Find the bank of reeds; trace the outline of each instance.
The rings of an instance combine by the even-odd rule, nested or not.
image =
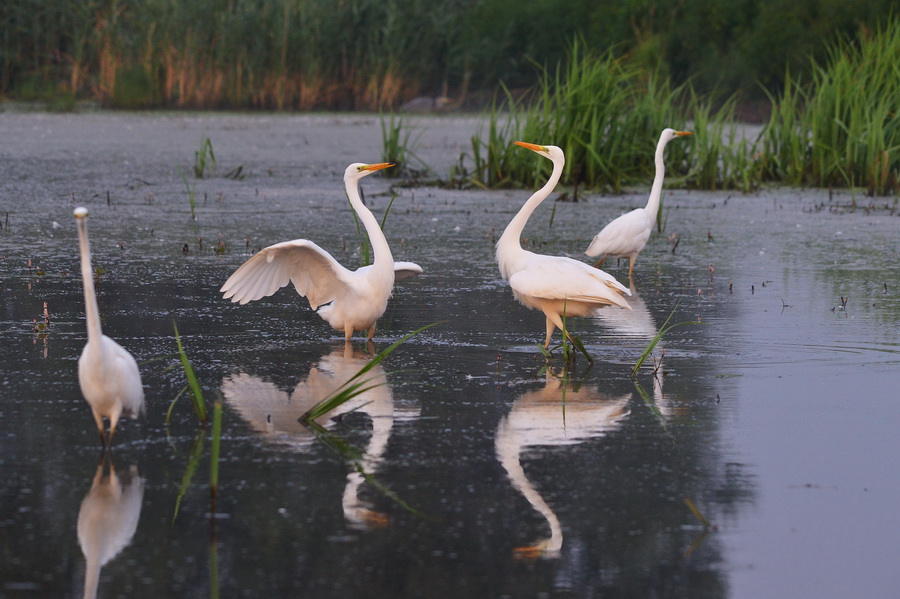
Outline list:
[[[565,64],[551,73],[545,70],[534,92],[515,100],[507,93],[501,108],[492,108],[486,128],[472,140],[472,182],[487,187],[518,185],[537,188],[549,176],[549,164],[535,165],[520,153],[512,152],[512,141],[559,145],[566,153],[566,167],[560,184],[620,191],[624,186],[648,184],[653,174],[653,148],[663,127],[688,128],[696,134],[689,142],[668,145],[665,156],[667,185],[709,189],[738,189],[746,192],[766,182],[825,187],[863,188],[871,195],[886,195],[900,191],[900,115],[896,105],[900,92],[900,20],[896,19],[853,44],[847,39],[827,46],[828,60],[813,67],[811,81],[803,82],[787,73],[783,93],[770,95],[772,107],[770,120],[759,137],[748,137],[735,118],[736,98],[717,101],[699,95],[688,85],[676,86],[652,76],[612,51],[594,56],[576,41]]]
[[[239,0],[149,0],[145,2],[123,2],[119,0],[63,0],[50,4],[33,0],[17,0],[0,5],[0,93],[26,100],[58,95],[97,98],[103,105],[133,109],[162,106],[179,108],[370,109],[392,106],[419,94],[423,85],[438,91],[454,72],[456,82],[463,79],[458,62],[466,58],[465,46],[459,38],[459,22],[443,28],[441,19],[465,20],[466,12],[446,10],[451,2],[414,1],[403,5],[367,0],[335,3],[329,0],[275,0],[271,2],[247,2]]]
[[[550,165],[542,162],[537,169],[527,155],[511,151],[512,142],[518,140],[562,147],[567,163],[560,183],[620,191],[626,186],[638,183],[649,184],[654,170],[654,149],[660,133],[666,126],[684,130],[692,120],[696,135],[688,143],[672,144],[666,150],[667,178],[685,185],[709,189],[726,188],[751,189],[754,180],[748,174],[753,140],[743,140],[733,119],[734,101],[728,101],[714,113],[711,101],[700,98],[689,86],[674,86],[666,80],[650,76],[627,58],[610,51],[597,55],[589,52],[576,40],[566,63],[552,71],[544,71],[535,92],[514,100],[508,93],[500,108],[492,108],[486,133],[482,132],[472,140],[473,179],[479,186],[498,187],[513,184],[537,187],[543,184],[550,172]]]
[[[900,111],[897,106],[900,95],[900,20],[894,20],[857,43],[843,40],[829,46],[827,60],[813,69],[811,82],[806,83],[788,74],[783,92],[772,100],[773,108],[771,118],[762,135],[760,160],[762,175],[766,180],[824,187],[862,187],[871,195],[884,195],[897,192],[900,175]]]

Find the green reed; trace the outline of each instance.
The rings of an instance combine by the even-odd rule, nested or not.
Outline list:
[[[636,362],[631,371],[632,378],[634,378],[643,364],[653,351],[665,334],[677,327],[690,324],[701,324],[696,321],[686,321],[675,323],[668,325],[678,307],[677,305],[670,313],[662,325],[643,351]]]
[[[472,141],[474,166],[472,174],[479,185],[492,188],[515,184],[534,187],[543,184],[550,171],[550,165],[542,163],[537,167],[521,153],[512,153],[510,144],[517,140],[561,146],[566,155],[566,164],[561,183],[621,191],[626,185],[649,182],[654,170],[654,147],[660,133],[666,127],[684,129],[689,115],[694,118],[700,133],[689,143],[669,145],[666,157],[667,175],[675,182],[703,188],[753,188],[756,179],[747,168],[753,147],[740,141],[737,126],[729,119],[733,114],[733,102],[726,102],[725,107],[713,116],[709,101],[702,100],[687,86],[674,86],[666,81],[649,75],[627,59],[611,50],[598,55],[587,51],[582,42],[576,41],[572,46],[566,63],[554,71],[544,70],[533,94],[515,100],[508,94],[502,111],[494,107],[490,113],[486,136],[483,132]]]
[[[196,414],[201,425],[205,425],[209,421],[202,389],[196,374],[186,353],[183,347],[177,326],[173,320],[177,353],[185,375],[187,383],[171,402],[166,415],[166,422],[169,422],[172,410],[175,404],[180,397],[187,391]]]
[[[788,76],[783,94],[773,98],[772,116],[762,136],[764,174],[771,180],[828,187],[862,187],[871,195],[886,195],[897,191],[900,178],[900,113],[897,109],[897,99],[900,95],[900,77],[896,66],[900,61],[900,19],[894,19],[856,43],[844,39],[828,45],[827,58],[813,68],[811,80],[807,84]]]
[[[392,352],[398,347],[412,337],[440,323],[432,323],[416,330],[404,336],[374,356],[369,362],[331,394],[318,402],[304,413],[298,420],[307,427],[313,425],[317,419],[357,396],[378,386],[378,384],[372,384],[370,378],[365,378],[367,373],[386,358]]]
[[[415,147],[424,132],[420,129],[413,138],[413,133],[407,126],[407,121],[391,112],[387,117],[381,113],[380,122],[382,137],[382,152],[381,161],[395,164],[398,168],[385,170],[383,175],[389,178],[399,177],[404,174],[409,175],[416,175],[423,172],[428,173],[430,169],[415,152]],[[411,163],[414,159],[419,165],[420,169],[413,169]]]
[[[211,172],[215,170],[216,160],[211,141],[208,137],[204,137],[201,143],[199,150],[195,152],[195,159],[193,169],[194,174],[196,178],[204,178],[207,174],[207,168],[209,167]]]

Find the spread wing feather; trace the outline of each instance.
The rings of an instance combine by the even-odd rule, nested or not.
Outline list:
[[[292,282],[298,293],[308,299],[313,309],[332,301],[346,290],[352,273],[341,265],[328,253],[312,241],[301,239],[276,244],[265,248],[249,259],[231,275],[220,290],[226,299],[242,304],[272,295],[279,289]]]

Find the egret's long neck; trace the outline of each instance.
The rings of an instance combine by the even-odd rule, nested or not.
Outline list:
[[[507,226],[497,243],[497,256],[499,261],[503,252],[517,249],[521,250],[520,238],[526,224],[533,212],[552,191],[560,179],[564,166],[564,160],[555,160],[553,170],[546,184],[534,193],[526,202]]]
[[[655,155],[655,176],[646,208],[647,211],[655,218],[658,212],[665,173],[664,152],[666,146],[668,142],[668,138],[661,138],[658,143]]]
[[[346,191],[351,204],[362,222],[367,233],[373,250],[373,270],[389,272],[393,273],[394,269],[393,257],[389,246],[379,224],[372,213],[363,203],[360,196],[358,181],[345,181]]]
[[[88,340],[94,340],[99,341],[102,335],[99,312],[94,286],[90,250],[85,219],[78,219],[77,223],[80,247],[81,270],[85,300]]]

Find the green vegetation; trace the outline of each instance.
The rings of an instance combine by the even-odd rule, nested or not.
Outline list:
[[[314,421],[357,396],[377,386],[376,384],[371,384],[371,379],[364,377],[370,370],[380,363],[394,350],[409,339],[439,323],[432,323],[416,330],[404,336],[374,356],[369,362],[331,394],[318,402],[304,413],[299,419],[302,425],[312,428],[319,427]]]
[[[865,188],[870,195],[885,195],[897,192],[900,178],[900,113],[896,109],[896,98],[900,96],[900,78],[895,67],[900,61],[900,19],[895,21],[853,44],[846,40],[827,46],[829,58],[824,64],[815,64],[812,78],[807,85],[787,74],[784,92],[771,98],[772,114],[759,139],[744,139],[735,118],[736,100],[733,96],[717,105],[697,94],[689,84],[674,88],[666,79],[660,82],[610,51],[598,56],[586,54],[580,41],[574,44],[567,63],[552,75],[544,72],[533,96],[516,100],[507,92],[505,110],[491,109],[487,131],[473,138],[470,182],[487,188],[518,184],[537,188],[546,180],[550,167],[543,163],[538,169],[511,145],[515,140],[558,145],[565,151],[567,161],[561,184],[620,190],[624,185],[649,183],[653,173],[653,148],[660,131],[666,126],[692,129],[694,137],[668,146],[665,154],[667,185],[710,189],[752,190],[765,182]]]
[[[873,195],[897,192],[900,173],[897,97],[900,25],[891,0],[806,0],[787,5],[777,0],[733,0],[713,6],[669,0],[612,4],[576,0],[512,3],[501,0],[412,0],[403,3],[368,0],[274,0],[266,3],[241,0],[146,0],[61,0],[50,5],[39,0],[17,0],[0,5],[0,98],[44,102],[49,108],[68,110],[81,98],[118,108],[258,108],[284,110],[392,110],[418,95],[451,96],[456,104],[480,108],[496,93],[486,131],[473,140],[469,167],[462,156],[447,178],[450,185],[533,186],[546,174],[509,145],[514,139],[562,146],[569,158],[562,184],[614,189],[647,182],[652,172],[652,145],[663,126],[690,127],[696,137],[666,150],[670,184],[707,189],[752,189],[768,181],[825,186],[860,186]],[[386,158],[407,166],[415,140],[395,117],[381,123]],[[760,139],[743,140],[734,122],[746,118],[748,106],[770,121]],[[208,139],[195,157],[195,173],[200,177],[214,157]],[[225,176],[242,178],[241,166]]]
[[[786,76],[784,92],[772,100],[773,114],[761,138],[763,176],[769,180],[818,186],[864,187],[870,195],[884,195],[897,192],[900,175],[900,114],[897,103],[900,93],[900,73],[896,70],[900,60],[900,21],[896,20],[867,36],[859,44],[844,39],[828,47],[828,60],[822,65],[815,65],[809,86],[791,76]]]
[[[677,309],[677,304],[665,321],[639,357],[631,371],[632,378],[634,378],[643,364],[653,351],[663,336],[676,327],[689,324],[701,324],[696,321],[688,321],[680,322],[669,325],[669,322]]]
[[[201,143],[199,150],[195,152],[195,159],[193,171],[196,178],[204,178],[207,173],[207,167],[209,166],[210,170],[214,170],[216,165],[216,160],[211,141],[208,137],[204,137]]]
[[[178,356],[183,369],[187,383],[172,401],[166,415],[166,422],[168,423],[173,408],[178,399],[187,391],[189,391],[189,396],[199,421],[201,425],[206,425],[209,421],[205,402],[203,392],[195,372],[183,347],[177,326],[173,321]]]
[[[510,89],[529,87],[535,82],[534,64],[551,67],[562,62],[573,39],[580,37],[589,51],[597,54],[614,47],[642,70],[679,86],[689,82],[703,94],[717,90],[765,99],[759,84],[779,93],[785,69],[804,77],[812,71],[807,57],[827,58],[824,42],[863,35],[891,13],[893,0],[806,0],[788,5],[778,0],[731,0],[713,5],[669,0],[599,3],[586,0],[549,0],[527,3],[496,0],[410,0],[403,2],[367,0],[273,0],[265,3],[240,0],[149,0],[135,3],[122,0],[14,0],[0,5],[0,95],[17,99],[59,99],[62,109],[78,98],[93,98],[105,105],[133,109],[150,107],[309,109],[386,109],[423,94],[464,99],[504,82]]]

